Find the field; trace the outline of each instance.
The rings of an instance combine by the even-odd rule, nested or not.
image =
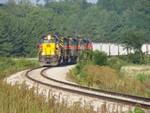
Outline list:
[[[139,79],[141,82],[145,81],[146,79],[150,79],[150,66],[148,65],[132,65],[128,66],[125,66],[121,68],[121,73],[125,75],[124,76],[135,78]]]

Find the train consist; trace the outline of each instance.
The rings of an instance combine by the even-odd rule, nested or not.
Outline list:
[[[59,37],[56,35],[45,35],[40,38],[38,44],[38,54],[39,64],[42,66],[55,66],[61,64],[70,64],[78,62],[79,58],[79,56],[82,52],[82,50],[92,50],[93,46],[92,47],[92,42],[90,40],[86,38],[76,37],[67,36],[63,37]]]

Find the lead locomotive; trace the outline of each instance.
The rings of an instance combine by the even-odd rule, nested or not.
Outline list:
[[[56,35],[49,35],[51,34],[43,36],[39,39],[38,50],[38,54],[39,64],[42,66],[55,66],[59,64],[70,64],[78,62],[79,58],[79,56],[82,52],[82,50],[92,50],[92,43],[89,39],[78,37],[73,37],[69,36],[65,37],[59,37]]]

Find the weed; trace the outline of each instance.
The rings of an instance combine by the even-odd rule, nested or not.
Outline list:
[[[143,82],[149,79],[150,81],[150,74],[138,74],[137,77],[137,79],[143,83],[145,83]]]

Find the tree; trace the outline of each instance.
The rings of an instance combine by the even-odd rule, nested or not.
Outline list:
[[[7,56],[22,56],[35,57],[37,53],[37,40],[41,35],[49,33],[53,34],[57,33],[58,35],[65,36],[65,35],[87,37],[93,41],[100,42],[112,42],[119,43],[119,38],[121,41],[121,43],[125,43],[125,45],[128,49],[130,47],[136,51],[140,51],[142,43],[150,43],[150,14],[150,9],[149,4],[150,4],[149,0],[98,0],[97,4],[88,3],[87,0],[43,0],[47,3],[44,6],[40,5],[33,5],[30,1],[32,0],[19,0],[15,3],[16,0],[9,0],[7,5],[0,6],[0,55]],[[38,2],[40,0],[34,0]]]
[[[143,33],[139,31],[130,31],[126,33],[125,33],[123,38],[121,40],[122,43],[126,49],[133,49],[134,51],[141,52],[142,50],[141,51],[142,46],[144,43]]]

